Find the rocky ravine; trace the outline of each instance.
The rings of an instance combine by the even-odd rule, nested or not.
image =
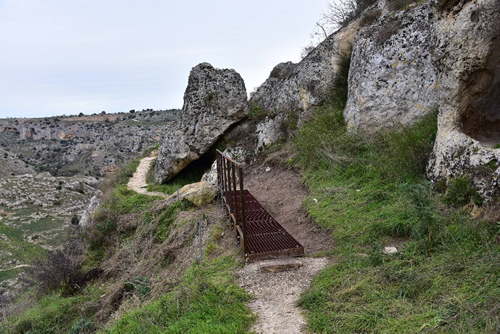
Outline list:
[[[178,110],[168,111],[149,111],[115,114],[102,114],[90,116],[53,117],[30,119],[0,119],[0,146],[11,154],[40,171],[48,171],[53,175],[69,176],[78,174],[83,175],[102,176],[139,154],[145,149],[157,143],[169,129],[168,124],[178,119]]]
[[[19,276],[23,267],[27,266],[33,257],[41,254],[45,249],[52,250],[60,247],[70,236],[73,229],[71,221],[74,215],[79,217],[92,197],[100,192],[95,188],[98,181],[94,177],[84,176],[62,177],[55,177],[46,172],[42,173],[37,173],[25,166],[23,162],[9,154],[2,161],[2,168],[8,171],[13,170],[28,173],[19,175],[3,175],[0,179],[0,297],[7,298],[9,294],[14,294],[19,286]]]

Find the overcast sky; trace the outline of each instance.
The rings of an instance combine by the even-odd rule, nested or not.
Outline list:
[[[211,1],[123,0],[0,0],[0,117],[40,117],[67,114],[106,112],[127,112],[131,109],[158,109],[181,108],[190,69],[201,62],[208,62],[218,68],[233,68],[243,76],[248,93],[261,84],[276,64],[285,61],[299,61],[301,48],[308,44],[312,30],[327,5],[327,0],[215,0]]]

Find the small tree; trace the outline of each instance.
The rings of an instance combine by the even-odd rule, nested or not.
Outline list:
[[[327,10],[323,13],[321,18],[316,23],[316,25],[311,35],[314,41],[318,43],[322,41],[336,30],[346,26],[351,22],[359,17],[364,10],[375,3],[377,0],[340,0],[328,3]]]

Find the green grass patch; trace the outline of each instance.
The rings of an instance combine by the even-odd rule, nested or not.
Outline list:
[[[166,240],[172,229],[178,214],[180,211],[184,211],[192,207],[192,205],[189,201],[185,200],[180,201],[176,202],[169,206],[163,211],[158,220],[157,228],[155,238],[156,242],[160,243]]]
[[[57,292],[43,297],[35,303],[35,305],[20,315],[14,315],[5,320],[0,323],[0,331],[3,333],[52,333],[56,334],[77,333],[75,330],[79,328],[86,328],[95,330],[91,320],[94,312],[93,305],[99,298],[103,290],[88,286],[81,295],[64,298]]]
[[[140,194],[130,189],[124,185],[120,185],[113,190],[112,195],[106,202],[105,208],[106,207],[113,210],[118,214],[124,214],[141,212],[145,210],[150,204],[156,200],[160,199],[160,197],[145,195]]]
[[[411,253],[412,245],[408,245],[405,251],[398,255],[392,256],[380,254],[383,259],[380,264],[375,264],[370,257],[350,256],[338,263],[329,267],[314,279],[311,289],[301,296],[300,305],[307,310],[310,330],[319,333],[417,333],[421,332],[442,333],[495,333],[498,328],[498,307],[500,292],[498,284],[499,261],[498,250],[468,248],[455,252],[445,251],[436,253],[431,257]]]
[[[431,113],[412,126],[398,131],[384,131],[371,135],[346,130],[343,118],[344,99],[337,98],[316,109],[316,117],[304,125],[293,140],[297,153],[295,162],[303,167],[304,181],[310,190],[310,196],[304,201],[304,206],[316,223],[330,229],[338,247],[332,252],[337,261],[314,279],[311,289],[302,295],[300,305],[305,309],[310,331],[318,333],[415,333],[419,332],[494,333],[500,326],[498,307],[500,302],[498,282],[500,278],[498,255],[500,248],[495,240],[499,229],[493,224],[471,220],[459,210],[444,204],[441,199],[458,208],[473,201],[480,204],[468,180],[464,178],[452,180],[444,196],[435,193],[425,177],[425,170],[433,145],[437,127],[437,112]],[[383,254],[383,247],[397,245],[400,252],[395,255]]]
[[[187,272],[182,281],[175,289],[149,304],[136,310],[127,313],[111,327],[102,331],[104,333],[243,333],[248,331],[255,318],[245,304],[251,298],[234,281],[234,272],[236,265],[234,258],[230,257],[223,257],[207,263],[193,265]]]

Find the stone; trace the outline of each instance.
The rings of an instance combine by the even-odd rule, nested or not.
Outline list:
[[[272,260],[264,261],[260,263],[260,271],[265,272],[270,272],[272,273],[295,270],[303,266],[302,262],[296,259],[278,259]]]
[[[217,189],[214,185],[209,183],[205,181],[200,181],[200,182],[189,184],[183,187],[179,191],[179,198],[185,199],[189,201],[198,207],[203,206],[213,201],[217,194]],[[172,196],[176,198],[177,194],[175,192]]]
[[[376,23],[361,29],[354,40],[348,82],[348,99],[344,112],[344,119],[349,128],[372,133],[376,132],[383,128],[395,128],[412,124],[423,116],[436,108],[438,93],[438,72],[432,60],[433,21],[428,19],[433,15],[433,8],[429,2],[411,10],[391,12],[384,16],[380,17]]]
[[[101,198],[102,193],[99,193],[99,194],[92,197],[88,206],[84,211],[79,221],[79,225],[82,227],[88,227],[91,222],[93,214],[96,212],[101,202],[100,196]]]
[[[319,105],[328,98],[333,85],[336,79],[341,59],[350,52],[350,46],[359,28],[359,19],[331,35],[322,42],[297,64],[289,62],[279,64],[272,70],[268,79],[252,93],[249,102],[252,108],[256,108],[268,116],[257,125],[257,135],[258,139],[257,152],[266,145],[272,144],[289,136],[291,132],[287,131],[287,127],[299,128],[307,117],[311,115],[314,107]]]
[[[249,153],[242,147],[238,146],[237,147],[231,148],[224,150],[223,154],[227,155],[234,160],[239,162],[243,162]],[[210,170],[209,170],[202,176],[201,180],[209,183],[217,187],[217,163],[218,162],[214,161],[211,166]]]
[[[188,84],[184,96],[184,103],[177,129],[168,133],[161,144],[155,167],[155,182],[164,183],[172,178],[191,162],[197,159],[211,148],[214,143],[233,125],[245,117],[249,110],[247,100],[246,89],[242,78],[237,72],[231,69],[216,69],[207,63],[202,63],[192,69],[189,77]]]
[[[398,253],[398,251],[396,247],[392,247],[388,246],[386,248],[385,246],[383,252],[386,254],[394,254]]]

